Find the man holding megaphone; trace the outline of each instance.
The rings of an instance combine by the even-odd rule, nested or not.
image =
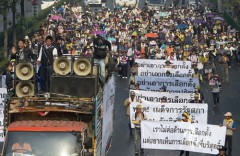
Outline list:
[[[95,40],[93,41],[94,49],[94,55],[93,53],[94,59],[94,63],[95,63],[99,64],[100,70],[100,76],[101,84],[104,85],[106,76],[105,73],[105,59],[107,55],[107,46],[110,51],[111,49],[111,43],[107,40],[102,37],[103,36],[97,35],[95,36],[97,36]]]

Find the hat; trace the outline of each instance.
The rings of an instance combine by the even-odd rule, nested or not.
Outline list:
[[[226,112],[228,113],[224,114],[225,117],[230,116],[228,117],[232,117],[232,113],[230,112]]]
[[[163,100],[167,100],[167,98],[168,97],[164,96],[160,99]]]
[[[217,150],[222,151],[227,151],[227,148],[224,146],[221,147]]]
[[[218,77],[218,74],[214,74],[214,77]]]
[[[142,106],[141,105],[137,105],[136,108],[137,109],[142,109]]]
[[[131,90],[130,95],[135,95],[135,93],[136,92],[132,91]]]
[[[168,60],[164,63],[167,64],[173,64]]]
[[[182,116],[184,116],[188,118],[189,120],[189,114],[187,112],[183,112]]]
[[[195,93],[194,97],[198,97],[198,99],[200,95],[197,93]]]
[[[24,39],[26,40],[29,40],[29,37],[27,36],[26,35]]]

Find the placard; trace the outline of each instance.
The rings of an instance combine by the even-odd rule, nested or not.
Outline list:
[[[183,111],[184,112],[188,112],[193,122],[198,123],[207,124],[208,110],[208,105],[206,104],[183,103],[171,103],[161,104],[144,101],[142,101],[141,106],[142,104],[142,109],[147,118],[147,120],[156,121],[175,122],[181,120]],[[130,120],[132,120],[134,115],[135,115],[136,107],[136,106],[141,103],[137,102],[131,102],[130,107]],[[131,127],[134,128],[134,126],[131,121]]]
[[[140,69],[141,68],[145,67],[149,68],[158,69],[156,68],[162,69],[160,68],[165,68],[166,62],[165,64],[166,60],[160,60],[144,59],[136,59],[135,62],[137,62]],[[171,65],[173,69],[191,69],[191,61],[170,61],[172,63]]]
[[[159,103],[160,102],[162,97],[166,97],[168,103],[188,103],[192,100],[194,99],[194,93],[178,93],[160,92],[149,91],[137,90],[130,90],[130,93],[133,92],[135,93],[135,96],[137,100],[139,100],[141,99],[146,101]]]
[[[159,149],[180,150],[191,151],[195,152],[213,154],[218,154],[218,149],[225,144],[226,126],[221,127],[216,125],[212,125],[192,123],[186,122],[175,122],[171,123],[151,121],[141,121],[141,144],[142,148],[153,149]]]
[[[151,91],[160,91],[163,86],[165,86],[167,91],[167,92],[174,93],[192,93],[194,92],[196,87],[199,87],[199,80],[196,78],[188,78],[186,77],[182,78],[176,77],[172,78],[164,77],[155,77],[139,76],[135,76],[135,82],[139,84],[139,88],[140,90]]]

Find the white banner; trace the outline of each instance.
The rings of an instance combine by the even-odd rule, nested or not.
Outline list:
[[[135,62],[137,62],[140,69],[141,68],[153,68],[155,69],[160,68],[158,69],[164,68],[164,67],[166,64],[166,60],[159,60],[143,59],[136,59]],[[169,61],[173,64],[171,64],[174,70],[175,69],[191,69],[191,62],[189,61]]]
[[[4,137],[3,133],[4,125],[4,116],[5,102],[7,95],[7,89],[5,88],[0,88],[0,142],[4,142]]]
[[[188,78],[186,77],[182,78],[176,77],[172,78],[164,77],[155,77],[135,76],[135,81],[139,84],[139,88],[140,90],[151,91],[160,91],[163,86],[167,86],[166,87],[167,92],[176,93],[191,93],[195,91],[195,88],[199,86],[199,80],[196,78]]]
[[[194,99],[194,93],[177,93],[161,92],[146,91],[140,90],[130,90],[130,93],[133,92],[135,93],[135,96],[137,100],[141,100],[140,99],[151,102],[161,102],[161,98],[165,96],[167,98],[167,102],[170,103],[188,103],[192,100]]]
[[[103,126],[102,133],[102,147],[101,156],[105,156],[107,152],[109,146],[108,145],[109,142],[112,135],[113,129],[113,115],[115,96],[115,90],[116,86],[115,82],[115,78],[113,75],[110,80],[108,82],[104,87],[103,92],[103,123],[102,128]]]
[[[147,120],[156,121],[175,122],[181,119],[182,118],[182,114],[183,112],[187,112],[190,114],[190,118],[196,123],[207,124],[208,110],[208,105],[206,104],[183,103],[172,103],[162,104],[144,101],[143,100],[141,104],[143,108],[144,109],[142,109],[147,118]],[[134,115],[135,115],[136,107],[136,106],[141,103],[135,102],[131,102],[130,107],[130,120],[132,120]],[[134,128],[134,126],[131,121],[131,127]]]
[[[138,76],[145,76],[162,77],[192,77],[192,75],[194,72],[194,70],[192,69],[179,69],[163,68],[153,68],[143,67],[139,67],[138,70]]]
[[[202,153],[214,154],[218,154],[218,149],[225,144],[226,127],[222,127],[215,125],[199,124],[195,123],[181,122],[170,123],[151,121],[141,121],[141,144],[142,148],[153,149],[160,149],[181,150],[190,151]]]

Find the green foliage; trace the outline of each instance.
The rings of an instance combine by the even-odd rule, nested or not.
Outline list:
[[[240,25],[236,22],[234,20],[228,13],[224,12],[223,16],[226,21],[233,27],[239,31],[240,31]]]
[[[209,0],[209,2],[215,4],[217,7],[218,2],[217,1],[219,0]]]

